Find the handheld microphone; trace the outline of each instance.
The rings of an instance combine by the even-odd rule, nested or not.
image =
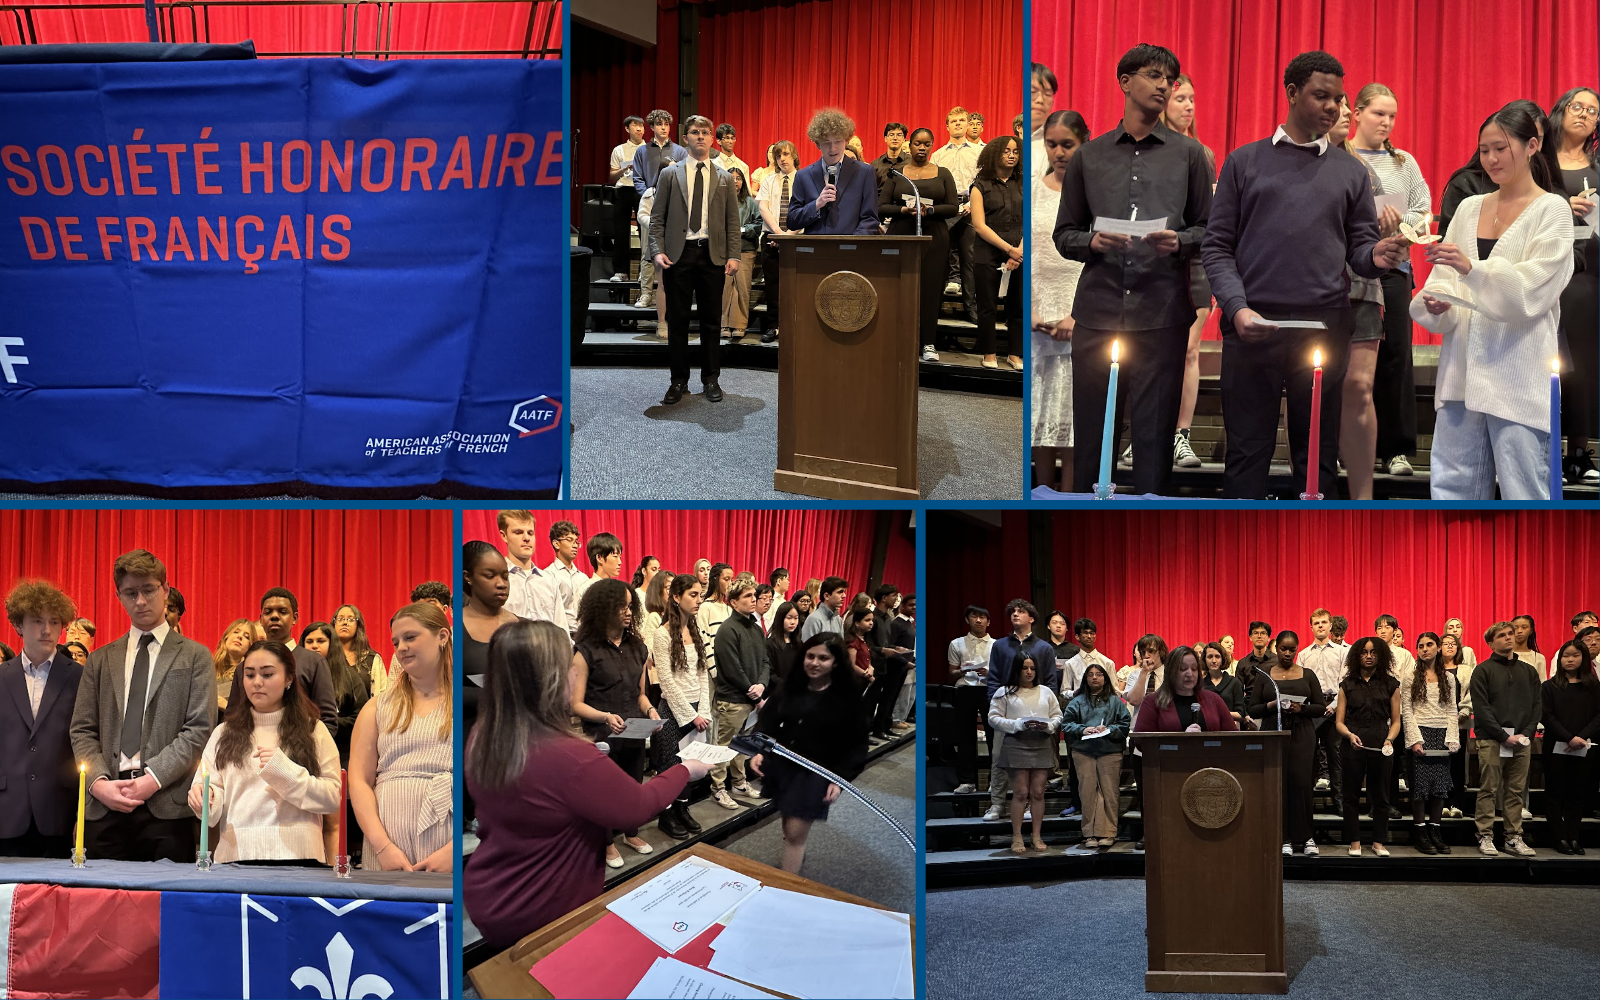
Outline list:
[[[896,820],[849,782],[823,767],[795,753],[779,743],[768,734],[751,730],[747,730],[732,738],[729,744],[730,748],[743,755],[772,754],[782,757],[814,773],[854,795],[873,812],[890,825],[912,850],[916,849],[915,839]]]
[[[1202,732],[1205,728],[1200,701],[1191,702],[1191,711],[1194,722],[1200,725]]]

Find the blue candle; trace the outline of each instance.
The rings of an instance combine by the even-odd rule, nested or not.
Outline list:
[[[1111,352],[1112,361],[1110,370],[1104,422],[1101,455],[1097,486],[1109,487],[1112,482],[1112,457],[1116,412],[1115,408],[1116,404],[1119,370],[1119,341],[1114,340]]]
[[[1550,499],[1558,501],[1563,500],[1563,474],[1561,458],[1561,436],[1560,407],[1561,391],[1559,379],[1560,360],[1558,355],[1553,361],[1552,367],[1550,405]]]

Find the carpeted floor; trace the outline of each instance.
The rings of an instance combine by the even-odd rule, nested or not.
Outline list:
[[[1318,882],[1284,884],[1284,897],[1290,997],[1305,1000],[1393,997],[1409,1000],[1595,996],[1600,942],[1592,931],[1600,917],[1600,889],[1539,886],[1412,885]],[[1109,879],[929,892],[926,899],[927,1000],[954,1000],[975,991],[1021,1000],[1068,997],[1078,1000],[1149,1000],[1142,986],[1146,957],[1143,879]]]
[[[571,498],[580,500],[679,501],[712,494],[720,501],[745,500],[792,503],[796,496],[772,489],[776,465],[777,373],[728,368],[719,379],[726,398],[716,405],[704,401],[697,376],[691,380],[692,394],[671,407],[658,403],[667,386],[666,374],[658,369],[600,367],[572,369],[572,451],[569,465]],[[925,388],[919,394],[919,471],[922,496],[929,501],[1017,500],[1023,498],[1023,400]]]
[[[907,913],[915,913],[915,853],[885,822],[853,797],[843,793],[830,811],[829,820],[813,824],[808,840],[802,876]],[[871,763],[854,784],[907,829],[915,832],[916,744],[909,743]],[[776,867],[782,866],[781,818],[776,814],[717,845],[744,857]]]

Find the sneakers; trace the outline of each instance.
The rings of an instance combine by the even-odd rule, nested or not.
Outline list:
[[[1523,820],[1528,820],[1533,818],[1532,813],[1524,806],[1521,811]]]
[[[977,790],[973,783],[962,783],[955,788],[954,792],[958,794],[966,794],[973,793]]]
[[[732,810],[740,808],[739,804],[733,800],[733,799],[725,789],[718,787],[714,791],[712,796],[716,803],[724,808]]]
[[[1491,835],[1480,835],[1478,841],[1478,848],[1481,854],[1488,856],[1497,856],[1500,852],[1496,850]]]
[[[1293,849],[1290,843],[1284,843],[1282,846],[1282,855],[1285,857],[1293,857]]]
[[[1059,816],[1063,818],[1070,818],[1078,815],[1078,810],[1074,807],[1069,805],[1059,813]]]
[[[1452,806],[1447,809],[1447,814],[1452,818],[1461,818],[1463,814],[1462,810],[1458,807]]]
[[[924,346],[921,350],[920,361],[925,362],[940,362],[940,357],[937,351],[933,345],[929,344]]]
[[[998,807],[992,806],[983,814],[983,820],[987,822],[993,822],[1000,820],[1000,813]]]
[[[1585,449],[1575,454],[1569,455],[1564,463],[1564,478],[1567,483],[1575,485],[1579,484],[1594,485],[1600,482],[1600,471],[1596,467],[1594,451],[1590,449]]]
[[[647,294],[641,294],[634,303],[635,308],[654,308],[654,301],[653,297]]]
[[[944,288],[944,296],[960,296],[962,291],[960,284],[955,281],[948,281]]]
[[[1132,448],[1130,443],[1125,449],[1117,461],[1118,468],[1131,469],[1132,465]]]
[[[1323,778],[1318,778],[1315,784],[1315,790],[1320,791],[1326,791],[1330,790],[1330,783],[1328,778],[1322,777]]]
[[[1506,851],[1520,857],[1533,857],[1538,853],[1526,844],[1520,836],[1507,837],[1505,843]]]
[[[1414,469],[1405,455],[1396,455],[1389,461],[1387,471],[1391,476],[1410,476],[1414,475]]]
[[[1190,428],[1177,429],[1174,440],[1174,466],[1181,468],[1197,468],[1201,466],[1202,462],[1192,449],[1190,441]]]
[[[629,280],[629,275],[625,272],[615,272],[609,280],[613,282],[625,282]]]
[[[1310,857],[1317,857],[1320,853],[1318,847],[1313,839],[1308,839],[1303,848],[1303,855]]]
[[[736,796],[747,797],[756,797],[756,794],[750,785],[747,781],[734,784],[731,789],[731,793]]]
[[[1403,792],[1408,792],[1409,790],[1407,782],[1405,778],[1402,777],[1398,779],[1398,789]]]

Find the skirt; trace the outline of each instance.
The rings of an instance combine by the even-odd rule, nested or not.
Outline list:
[[[1413,754],[1410,793],[1414,799],[1447,797],[1453,786],[1451,775],[1451,757],[1425,756],[1418,757]],[[1420,731],[1423,738],[1424,750],[1447,750],[1445,729],[1421,727]]]
[[[1055,734],[1031,733],[1006,733],[996,765],[1004,769],[1031,769],[1044,768],[1053,769],[1058,766]]]
[[[1072,359],[1070,354],[1037,356],[1031,359],[1033,367],[1031,388],[1033,416],[1032,447],[1069,448],[1074,446],[1073,421]]]
[[[1354,322],[1351,343],[1378,341],[1384,340],[1384,333],[1381,306],[1375,302],[1360,300],[1352,302]]]
[[[763,767],[762,796],[774,800],[781,815],[813,821],[826,821],[830,806],[824,799],[829,783],[826,779],[784,758],[771,754],[763,755]]]

